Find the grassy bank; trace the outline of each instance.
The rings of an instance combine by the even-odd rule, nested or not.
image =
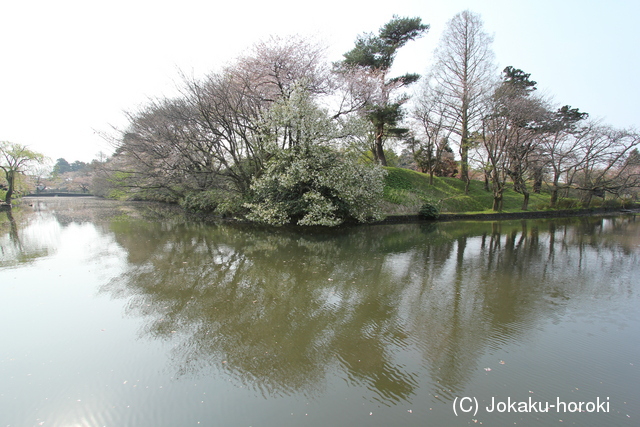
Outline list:
[[[385,183],[383,212],[388,215],[416,215],[423,203],[431,203],[437,205],[442,213],[462,213],[466,214],[495,213],[492,209],[493,193],[484,189],[484,183],[479,181],[471,181],[468,195],[464,191],[464,184],[460,179],[435,177],[433,185],[429,185],[429,176],[412,170],[399,168],[386,168],[388,172]],[[514,191],[508,186],[504,192],[504,207],[502,212],[507,213],[522,212],[523,195]],[[540,194],[530,194],[529,211],[549,210],[550,195],[545,191]],[[570,199],[560,204],[559,208],[578,207],[574,199]]]

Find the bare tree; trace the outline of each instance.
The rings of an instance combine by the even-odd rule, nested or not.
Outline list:
[[[418,138],[410,138],[408,142],[417,163],[423,173],[429,173],[429,182],[433,185],[433,178],[437,170],[442,168],[443,156],[449,146],[449,140],[452,133],[452,128],[449,124],[448,118],[452,116],[449,105],[443,101],[444,94],[440,87],[433,87],[433,81],[427,79],[418,98],[412,115],[419,128]]]
[[[503,196],[504,190],[508,176],[508,146],[511,139],[514,129],[510,126],[509,119],[499,112],[498,106],[491,100],[487,100],[488,106],[494,113],[485,115],[482,121],[481,140],[484,151],[484,169],[490,183],[493,194],[493,200],[492,209],[495,211],[501,211],[503,207]]]
[[[537,147],[538,137],[542,128],[540,122],[545,117],[546,107],[542,100],[531,95],[535,88],[536,83],[528,79],[530,75],[512,67],[506,67],[503,73],[503,81],[495,90],[493,96],[487,100],[486,114],[483,120],[482,140],[486,155],[485,170],[490,176],[494,196],[493,209],[498,211],[502,209],[503,193],[507,178],[513,181],[514,189],[524,195],[522,210],[528,209],[529,193],[526,182],[529,165],[529,157]]]
[[[434,79],[442,90],[444,95],[443,100],[449,107],[449,125],[459,138],[459,150],[461,158],[461,179],[466,182],[465,190],[468,191],[469,182],[469,151],[472,133],[479,130],[481,126],[483,99],[489,95],[495,76],[494,56],[490,47],[493,40],[483,29],[483,22],[478,14],[466,10],[452,17],[445,30],[435,53],[435,63],[432,74]]]
[[[256,93],[255,88],[249,80],[239,80],[230,69],[223,74],[213,74],[201,81],[191,81],[187,83],[186,97],[195,110],[194,122],[201,151],[206,153],[220,165],[220,174],[231,180],[236,191],[243,193],[248,190],[252,177],[262,166],[268,155],[265,142],[268,137],[262,118],[272,103]]]
[[[531,75],[508,65],[503,72],[503,83],[498,88],[494,96],[500,105],[501,114],[506,117],[512,130],[510,140],[506,147],[508,159],[508,167],[507,172],[513,183],[514,190],[523,195],[522,210],[527,210],[530,196],[527,182],[529,178],[530,169],[537,159],[533,154],[538,150],[540,136],[545,130],[544,122],[548,114],[548,108],[544,100],[533,95],[537,83],[529,79]]]
[[[252,46],[246,55],[240,57],[235,65],[227,68],[227,72],[233,75],[236,84],[249,90],[253,96],[259,96],[263,101],[274,102],[290,95],[296,87],[303,87],[305,91],[315,95],[327,94],[331,89],[330,75],[331,69],[326,59],[326,47],[313,39],[297,36],[279,37],[273,36],[264,41],[261,41]]]
[[[291,114],[296,106],[313,104],[318,96],[324,96],[330,89],[328,77],[329,68],[324,59],[324,49],[301,38],[292,37],[284,39],[276,38],[256,44],[249,53],[221,71],[199,78],[183,76],[182,97],[174,99],[161,99],[150,103],[130,116],[130,127],[122,133],[115,158],[108,165],[121,186],[142,189],[174,200],[187,192],[215,188],[244,194],[249,190],[253,177],[261,171],[265,163],[276,150],[292,146],[308,135],[301,131],[301,115]]]
[[[237,63],[225,69],[222,73],[212,74],[202,81],[188,80],[186,84],[185,96],[197,112],[195,123],[200,132],[198,140],[206,142],[206,150],[221,166],[220,172],[232,181],[236,190],[244,194],[249,188],[253,176],[263,168],[265,162],[275,150],[291,147],[300,141],[299,128],[294,117],[287,120],[272,111],[275,106],[282,113],[284,106],[302,102],[300,98],[313,103],[316,97],[326,95],[330,90],[328,65],[324,59],[324,48],[306,39],[295,37],[283,38],[275,38],[256,44],[248,54],[240,58]],[[310,101],[303,93],[315,98]]]
[[[583,140],[579,150],[584,160],[577,172],[576,186],[581,192],[581,202],[583,206],[588,207],[593,196],[599,196],[604,198],[606,193],[621,197],[629,188],[640,186],[640,175],[630,160],[631,156],[640,146],[640,135],[633,131],[627,130],[620,130],[604,126],[602,127],[594,127]]]
[[[571,184],[570,180],[561,181],[568,176],[572,176],[577,169],[585,162],[584,151],[580,149],[594,124],[582,125],[578,123],[587,118],[588,114],[567,105],[550,114],[544,126],[545,130],[540,140],[541,150],[540,160],[549,173],[549,184],[551,188],[550,207],[556,209],[559,192],[562,188],[567,188]]]
[[[371,68],[347,66],[341,62],[334,65],[334,75],[333,84],[335,88],[334,96],[336,99],[335,103],[337,107],[334,118],[338,118],[342,116],[347,116],[353,113],[364,111],[366,106],[374,103],[377,92],[379,90],[380,76],[380,71]]]
[[[193,128],[189,126],[189,115],[193,116],[190,106],[182,99],[160,99],[151,102],[135,113],[129,113],[130,126],[124,133],[116,151],[117,161],[110,161],[107,166],[117,179],[119,186],[135,191],[141,196],[171,200],[177,200],[182,192],[198,187],[198,165],[188,160],[195,155],[192,142],[197,139],[193,137]]]

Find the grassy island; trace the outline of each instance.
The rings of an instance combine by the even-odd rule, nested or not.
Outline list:
[[[467,194],[465,194],[465,183],[458,178],[434,177],[433,184],[429,184],[429,175],[408,169],[389,167],[385,179],[383,211],[388,217],[398,217],[417,215],[424,204],[431,204],[437,207],[440,214],[447,218],[466,216],[470,217],[514,216],[544,212],[552,216],[554,212],[566,214],[573,212],[577,214],[587,210],[618,209],[627,209],[634,205],[620,198],[613,199],[593,198],[589,206],[582,206],[578,198],[569,190],[566,197],[560,199],[555,209],[550,208],[550,193],[544,189],[539,193],[531,193],[528,211],[522,211],[523,195],[507,187],[503,196],[504,206],[502,211],[497,212],[492,209],[493,194],[482,181],[471,180]]]

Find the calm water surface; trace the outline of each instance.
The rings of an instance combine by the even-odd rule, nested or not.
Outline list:
[[[0,426],[408,426],[519,425],[640,426],[640,219],[635,216],[534,221],[466,222],[374,226],[322,230],[274,229],[243,225],[198,223],[151,204],[126,204],[95,199],[42,199],[0,216]],[[509,401],[535,403],[529,410],[565,403],[546,412],[514,412],[524,406],[490,406]],[[579,401],[584,412],[572,412]]]

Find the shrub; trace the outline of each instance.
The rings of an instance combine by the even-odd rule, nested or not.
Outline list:
[[[273,225],[282,225],[286,224],[335,226],[351,219],[362,222],[382,219],[380,204],[383,194],[383,181],[385,172],[381,167],[359,163],[355,157],[325,147],[310,145],[304,145],[279,152],[268,164],[262,175],[252,183],[253,201],[244,205],[249,210],[248,219]]]
[[[127,200],[128,195],[124,190],[120,189],[110,189],[107,195],[107,198],[117,200]]]
[[[243,206],[244,200],[238,195],[233,195],[229,194],[227,197],[220,201],[218,205],[215,210],[214,214],[223,218],[241,217],[246,213],[247,209]]]
[[[425,202],[421,207],[419,211],[419,216],[424,219],[436,219],[438,218],[440,214],[439,209],[437,205],[431,202]]]
[[[241,216],[246,209],[243,206],[243,199],[238,195],[220,190],[207,190],[205,191],[196,191],[188,193],[181,199],[179,203],[182,208],[190,212],[205,214],[211,214],[225,218]]]
[[[186,194],[179,202],[180,206],[184,209],[188,211],[200,213],[211,213],[215,211],[221,201],[218,192],[215,190],[206,190],[208,191],[191,192]]]

